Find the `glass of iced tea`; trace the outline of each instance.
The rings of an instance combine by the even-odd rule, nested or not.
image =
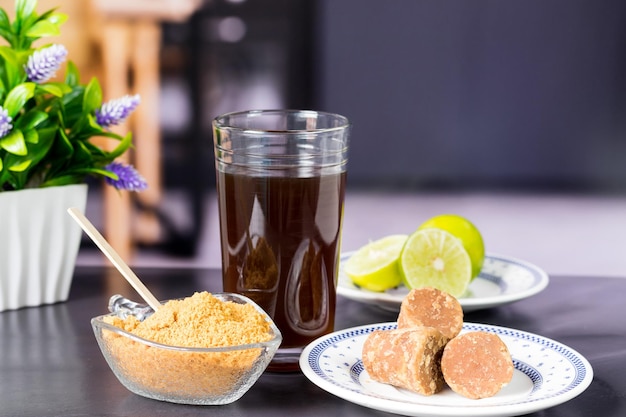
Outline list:
[[[333,331],[346,175],[347,155],[350,124],[345,117],[335,114],[304,110],[260,110],[225,114],[212,121],[217,181],[224,291],[243,294],[257,302],[273,319],[282,333],[283,342],[268,369],[276,371],[293,371],[299,369],[298,362],[302,348],[317,337]]]

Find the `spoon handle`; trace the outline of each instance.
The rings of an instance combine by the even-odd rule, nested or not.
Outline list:
[[[80,226],[83,230],[93,241],[137,292],[148,304],[156,312],[161,305],[154,295],[146,287],[121,257],[99,232],[95,227],[83,214],[79,209],[72,207],[66,210]]]

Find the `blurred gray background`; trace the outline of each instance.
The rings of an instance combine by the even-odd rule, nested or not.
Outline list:
[[[329,0],[321,2],[319,13],[315,94],[320,107],[346,114],[355,122],[355,140],[351,152],[350,178],[353,185],[381,184],[385,186],[441,188],[469,188],[596,191],[623,189],[626,177],[626,2],[617,0],[431,1],[395,0],[384,2],[369,0]]]
[[[162,52],[161,124],[164,150],[162,165],[167,197],[157,209],[165,229],[160,243],[141,244],[134,264],[219,266],[219,254],[210,123],[214,116],[230,111],[258,108],[310,108],[345,114],[353,123],[343,246],[346,251],[389,233],[409,233],[430,215],[453,211],[472,219],[484,233],[488,251],[510,255],[536,263],[551,273],[615,275],[626,276],[622,242],[626,224],[626,1],[620,0],[384,0],[211,0],[187,22],[164,25]],[[84,263],[100,261],[97,253],[86,241],[80,257]],[[89,211],[97,217],[99,195],[90,193]]]

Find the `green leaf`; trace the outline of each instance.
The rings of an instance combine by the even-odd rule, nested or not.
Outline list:
[[[80,85],[72,86],[72,92],[66,93],[62,99],[63,105],[66,106],[74,105],[78,107],[77,112],[80,112],[82,109],[82,96],[83,98],[85,88]],[[68,82],[68,86],[70,85]]]
[[[22,172],[26,170],[31,165],[32,161],[30,160],[24,160],[24,161],[18,164],[13,165],[7,168],[11,171],[16,172]]]
[[[59,135],[60,139],[56,143],[61,155],[69,157],[73,154],[74,148],[70,140],[64,130],[60,129],[62,130],[58,130]]]
[[[10,117],[14,118],[15,116],[29,99],[33,97],[35,89],[35,83],[27,82],[28,83],[23,83],[16,86],[9,92],[5,100],[3,107],[8,113]]]
[[[83,179],[85,175],[65,175],[48,180],[43,183],[40,187],[47,187],[74,184],[80,183]]]
[[[4,38],[10,45],[14,45],[15,41],[15,37],[12,32],[11,30],[6,30],[2,28],[0,28],[0,36]]]
[[[36,38],[46,37],[53,36],[59,36],[61,33],[59,26],[47,20],[40,20],[33,25],[29,28],[25,35],[29,37]]]
[[[0,56],[2,56],[6,62],[6,63],[14,66],[18,66],[19,65],[18,56],[16,52],[10,47],[6,46],[0,46]]]
[[[27,172],[24,171],[30,167],[35,168],[37,164],[47,156],[53,144],[57,131],[57,127],[41,129],[39,132],[39,140],[34,144],[27,144],[28,150],[28,156],[18,156],[11,154],[7,154],[5,160],[5,166],[9,168],[12,172],[21,172],[25,174],[15,178],[17,182],[22,184],[27,182],[31,175]],[[21,187],[18,183],[18,188],[22,188]]]
[[[50,83],[46,83],[48,84],[42,84],[37,86],[37,90],[41,90],[51,94],[57,97],[62,97],[64,94],[63,90],[57,85]]]
[[[39,125],[48,119],[49,117],[48,113],[34,109],[32,109],[19,117],[15,123],[15,127],[25,131],[36,128]]]
[[[75,128],[83,125],[84,115],[82,111],[82,103],[83,93],[75,94],[77,93],[76,89],[69,94],[66,94],[61,100],[62,102],[60,107],[64,120],[64,126],[72,129],[72,134],[79,134],[79,131],[74,131]]]
[[[16,17],[12,25],[12,30],[15,35],[14,41],[12,42],[12,46],[17,50],[29,50],[33,41],[37,39],[36,37],[32,37],[26,36],[29,30],[40,18],[36,12],[37,0],[16,0]]]
[[[96,133],[93,134],[88,137],[81,138],[81,140],[90,139],[93,137],[97,137],[108,138],[114,139],[118,141],[123,141],[125,138],[114,132],[105,130],[101,130],[100,132]],[[104,155],[109,155],[109,153],[101,150],[101,154]],[[94,150],[92,150],[92,153],[97,152]],[[99,149],[101,148],[96,148]]]
[[[0,74],[4,74],[5,88],[9,89],[16,84],[19,83],[20,73],[21,68],[19,59],[18,55],[14,50],[9,47],[5,46],[0,46],[0,56],[4,61],[4,65],[0,65]]]
[[[9,176],[8,170],[4,170],[4,166],[5,164],[0,157],[0,189],[4,189],[4,185],[7,181]]]
[[[37,0],[16,0],[15,4],[16,12],[16,20],[24,20],[31,16],[35,9],[37,4]]]
[[[0,7],[0,28],[5,28],[3,29],[9,30],[10,28],[10,19],[8,15],[4,9]]]
[[[34,129],[31,129],[24,132],[24,138],[27,143],[33,144],[37,144],[39,140],[39,136],[38,132]]]
[[[76,162],[77,165],[84,165],[88,166],[92,164],[93,160],[90,150],[85,146],[84,142],[77,142],[74,148],[73,162]]]
[[[91,174],[96,174],[111,178],[111,179],[118,180],[119,176],[113,172],[104,169],[92,168],[94,169],[90,169],[87,171]]]
[[[68,15],[63,13],[55,13],[53,8],[41,16],[43,18],[58,26],[62,25],[64,23],[68,20]]]
[[[28,151],[22,131],[18,129],[13,129],[9,134],[0,139],[0,147],[4,149],[8,152],[15,155],[22,156],[27,155]]]
[[[94,132],[98,132],[98,134],[103,131],[103,127],[98,124],[95,116],[91,114],[90,114],[86,117],[88,117],[88,122],[89,126],[93,129],[94,135],[98,135]],[[118,136],[120,135],[115,135]]]
[[[29,159],[33,160],[33,165],[37,163],[44,158],[45,158],[53,144],[56,136],[57,131],[57,127],[48,128],[42,129],[38,131],[38,138],[37,142],[26,146],[30,147],[29,148]]]
[[[42,143],[47,144],[51,146],[57,133],[58,127],[59,126],[55,125],[53,126],[52,126],[41,129],[38,130],[39,138],[39,142],[37,143]]]
[[[71,87],[73,87],[77,86],[80,82],[80,78],[79,71],[75,64],[71,61],[67,61],[65,81],[65,83]]]
[[[118,145],[114,150],[110,152],[108,156],[113,160],[114,159],[120,156],[128,150],[128,149],[132,144],[132,132],[128,132],[121,142]]]
[[[93,77],[87,86],[84,94],[82,108],[82,113],[92,113],[101,106],[102,102],[102,91],[99,83],[97,78]]]
[[[10,20],[7,14],[4,9],[0,8],[0,35],[2,35],[6,40],[6,34],[11,34],[11,29]]]
[[[93,114],[87,114],[81,118],[72,126],[71,130],[72,132],[71,137],[75,140],[87,140],[93,137],[100,136],[104,136],[109,132],[104,131],[102,127],[97,123]],[[121,136],[117,135],[116,139],[121,140]]]
[[[56,8],[48,10],[39,16],[34,20],[37,22],[42,21],[46,21],[54,25],[60,29],[60,26],[67,21],[68,17],[66,14],[56,12]]]
[[[46,86],[53,86],[53,87],[61,92],[61,93],[62,94],[57,96],[61,97],[72,92],[72,87],[67,84],[64,82],[59,82],[51,81],[53,82],[48,82],[39,86],[39,87]]]
[[[100,147],[94,144],[89,141],[81,141],[84,145],[89,151],[93,157],[94,161],[100,162],[104,165],[112,161],[113,159],[109,157],[107,152]]]

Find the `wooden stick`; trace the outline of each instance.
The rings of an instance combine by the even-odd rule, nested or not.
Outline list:
[[[124,261],[121,257],[99,232],[95,227],[83,214],[79,209],[71,206],[67,211],[81,227],[83,230],[93,241],[137,292],[148,304],[156,312],[161,305],[159,302]]]

